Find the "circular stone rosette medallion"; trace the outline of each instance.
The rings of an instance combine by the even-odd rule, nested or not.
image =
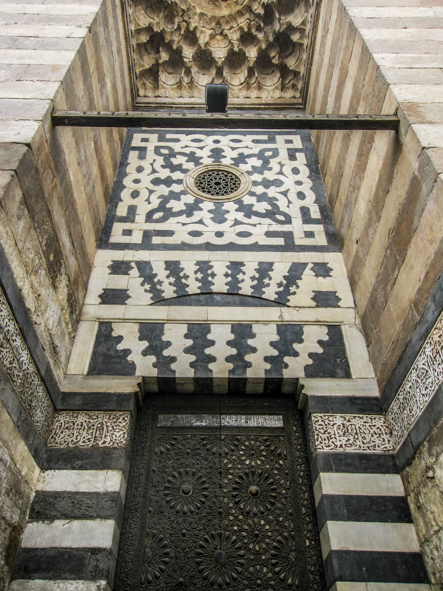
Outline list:
[[[218,164],[200,166],[187,173],[184,179],[184,187],[191,195],[200,199],[218,202],[224,202],[236,200],[245,196],[250,190],[252,186],[252,181],[246,173],[239,169],[230,165]]]

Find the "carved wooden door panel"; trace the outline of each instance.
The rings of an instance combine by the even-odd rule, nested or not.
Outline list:
[[[303,439],[298,413],[285,410],[281,415],[209,414],[167,414],[152,409],[143,411],[138,427],[136,446],[117,568],[116,590],[187,590],[228,589],[245,591],[291,589],[303,591],[323,589],[317,533],[314,521]]]

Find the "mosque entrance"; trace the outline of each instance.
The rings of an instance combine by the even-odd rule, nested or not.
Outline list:
[[[243,591],[293,589],[302,591],[323,589],[321,561],[302,426],[293,399],[249,398],[216,400],[200,396],[190,397],[185,406],[174,395],[151,399],[139,415],[114,590],[185,590],[230,589]]]

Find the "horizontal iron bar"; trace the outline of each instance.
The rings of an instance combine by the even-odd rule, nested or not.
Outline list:
[[[299,129],[326,130],[397,130],[399,123],[398,115],[310,115],[298,113],[272,115],[270,112],[253,114],[231,113],[224,114],[194,113],[172,113],[156,111],[100,112],[88,112],[66,111],[57,110],[52,113],[52,121],[54,126],[99,127],[116,127],[131,128],[135,127],[150,128],[164,128],[181,129],[185,128],[258,129],[294,130]]]

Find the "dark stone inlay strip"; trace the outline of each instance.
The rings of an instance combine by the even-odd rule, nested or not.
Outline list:
[[[63,448],[59,449],[51,448],[47,448],[43,469],[50,470],[123,470],[126,475],[129,466],[128,449],[117,449],[95,448],[82,449],[74,448]]]
[[[169,355],[165,356],[163,352],[171,346],[171,341],[163,340],[165,329],[165,323],[145,323],[143,322],[139,324],[139,340],[148,343],[146,347],[141,350],[141,355],[146,356],[154,356],[157,360],[151,365],[156,368],[159,376],[170,378],[175,378],[175,370],[172,369],[172,364],[177,361],[177,357]]]
[[[217,307],[283,307],[281,303],[274,301],[257,297],[231,293],[227,294],[211,293],[200,293],[157,301],[150,305],[157,306],[194,306]]]
[[[323,495],[317,507],[317,514],[320,531],[327,521],[381,522],[388,523],[412,523],[412,518],[410,512],[408,503],[406,497],[378,496],[340,495]]]
[[[367,414],[384,414],[379,397],[368,397],[364,396],[360,397],[344,396],[307,396],[306,411],[308,415],[312,413]]]
[[[195,278],[199,285],[200,292],[212,292],[214,284],[213,280],[216,275],[213,268],[212,262],[208,261],[196,261],[195,264],[196,269],[195,272]]]
[[[133,410],[134,398],[138,395],[138,391],[133,393],[123,392],[69,392],[62,392],[60,402],[58,406],[58,410],[90,410],[99,411],[103,410],[116,411]]]
[[[303,344],[303,326],[299,324],[276,324],[278,340],[269,342],[278,354],[264,357],[264,361],[270,364],[270,368],[265,370],[265,378],[283,378],[284,374],[283,370],[288,367],[285,357],[291,356],[296,357],[300,356],[293,344]]]
[[[351,473],[386,474],[398,474],[399,470],[394,454],[349,453],[345,452],[319,452],[313,459],[311,455],[311,467],[314,483],[320,472]]]
[[[104,288],[102,292],[99,297],[101,304],[106,305],[125,305],[130,296],[129,297],[128,289],[124,289]]]
[[[299,286],[298,280],[300,281],[309,263],[292,263],[288,269],[288,273],[284,276],[282,281],[278,285],[279,290],[276,294],[276,299],[281,302],[285,304],[289,302],[291,295],[295,294]]]
[[[112,322],[99,322],[99,324],[91,358],[88,370],[88,375],[112,375],[131,376],[135,375],[136,368],[135,363],[127,359],[131,353],[130,349],[119,350],[117,346],[123,341],[123,337],[113,335]]]
[[[91,548],[87,549],[73,549],[51,548],[38,549],[22,548],[18,552],[13,572],[12,579],[37,579],[60,580],[108,580],[115,563],[115,558],[110,549]]]
[[[253,363],[246,359],[246,356],[257,352],[257,348],[249,344],[248,341],[253,340],[256,336],[252,329],[252,324],[231,324],[231,332],[234,338],[228,341],[226,344],[236,350],[236,353],[227,356],[225,361],[234,365],[229,371],[229,378],[247,378],[247,369],[251,367]]]
[[[135,264],[140,277],[143,279],[141,285],[143,286],[147,286],[147,290],[154,300],[155,301],[164,299],[164,291],[161,287],[162,281],[158,279],[158,274],[154,272],[152,265],[149,261],[134,261]]]
[[[61,492],[37,492],[31,504],[29,515],[29,520],[72,519],[112,519],[119,521],[122,509],[122,500],[119,492],[110,492],[106,493],[92,492],[71,492],[63,491]]]
[[[256,297],[261,297],[263,296],[266,285],[268,285],[271,279],[274,263],[270,262],[259,262],[256,267],[253,274],[250,279],[251,283],[251,294]]]
[[[185,281],[190,278],[185,272],[179,261],[165,261],[165,269],[168,273],[166,278],[169,279],[174,289],[175,294],[177,297],[180,296],[188,295],[189,291],[188,292],[189,284]]]
[[[324,562],[327,586],[328,590],[336,581],[363,582],[408,583],[427,583],[428,580],[421,553],[395,552],[369,552],[333,550],[328,555]]]
[[[216,356],[206,353],[206,349],[210,348],[215,345],[215,340],[209,338],[211,327],[212,326],[199,323],[187,325],[188,329],[184,338],[192,340],[192,345],[184,348],[184,353],[195,356],[195,361],[190,362],[190,366],[194,371],[195,378],[213,378],[213,373],[209,366],[212,363],[216,361]]]
[[[326,340],[318,339],[318,343],[323,349],[322,353],[311,352],[307,355],[313,360],[313,363],[305,367],[305,376],[308,378],[352,378],[347,356],[342,331],[340,326],[328,325],[327,330],[328,335]]]
[[[261,245],[256,243],[252,249],[250,245],[242,245],[234,243],[230,243],[221,246],[208,242],[197,245],[182,243],[179,250],[186,251],[194,251],[227,252],[231,251],[246,252],[254,251],[255,252],[295,252],[330,253],[341,253],[341,248],[337,245],[295,245],[288,237],[289,232],[266,232],[271,237],[281,238],[285,241],[285,245]],[[97,245],[97,249],[114,250],[134,250],[177,251],[177,246],[174,242],[170,244],[166,243],[152,244],[149,233],[153,231],[145,231],[141,244],[131,243],[109,243],[100,241]],[[157,236],[164,236],[167,231],[156,230]]]

